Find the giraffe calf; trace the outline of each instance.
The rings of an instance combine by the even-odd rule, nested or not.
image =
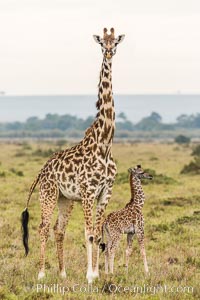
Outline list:
[[[102,228],[102,237],[106,236],[107,244],[102,244],[102,250],[105,249],[105,274],[113,273],[115,253],[120,241],[122,234],[127,234],[126,262],[127,270],[128,266],[129,258],[132,252],[132,243],[134,234],[136,234],[140,248],[141,254],[143,258],[145,272],[148,273],[148,268],[145,250],[144,243],[144,220],[142,210],[144,203],[145,198],[141,182],[142,178],[150,179],[154,178],[149,174],[144,172],[139,164],[138,166],[129,169],[130,174],[130,178],[131,200],[127,203],[125,207],[120,210],[110,213],[107,217],[103,223]]]

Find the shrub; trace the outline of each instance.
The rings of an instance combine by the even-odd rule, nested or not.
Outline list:
[[[39,148],[37,149],[33,152],[32,153],[33,156],[45,157],[49,157],[53,155],[53,154],[59,150],[55,149],[52,149],[50,148],[46,150],[41,150],[43,149]]]
[[[181,174],[193,173],[194,174],[200,174],[200,145],[199,145],[195,147],[191,155],[194,156],[194,160],[192,161],[187,165],[185,165],[181,171]]]
[[[199,145],[195,147],[191,155],[194,156],[200,156],[200,145]]]
[[[156,225],[152,225],[153,230],[159,232],[164,232],[162,233],[169,231],[170,230],[170,226],[168,224],[163,223]]]
[[[121,172],[123,173],[118,173],[116,176],[115,183],[117,184],[121,184],[128,183],[129,181],[128,177],[129,178],[128,172]]]
[[[155,161],[159,160],[158,157],[152,156],[151,158],[150,156],[150,161]]]
[[[173,178],[166,175],[161,174],[157,174],[155,170],[151,169],[145,169],[145,173],[146,172],[152,175],[153,176],[153,180],[142,180],[143,184],[152,184],[150,183],[157,184],[173,184],[178,183]]]
[[[67,143],[69,143],[65,140],[61,139],[57,141],[56,144],[58,147],[66,146]]]
[[[31,150],[32,149],[31,145],[26,142],[23,142],[22,147],[24,150]]]
[[[6,173],[4,171],[0,171],[0,177],[6,177]]]
[[[15,168],[11,168],[10,171],[11,172],[16,175],[21,177],[24,176],[24,173],[21,171],[16,170]]]
[[[20,150],[16,152],[15,156],[18,157],[22,157],[27,155],[25,151]]]
[[[149,184],[173,184],[177,183],[174,179],[165,175],[161,174],[157,174],[155,170],[149,169],[145,169],[145,171],[153,176],[153,180],[143,179],[142,180],[142,184],[146,185]],[[116,177],[115,183],[118,184],[128,183],[129,181],[129,177],[128,172],[121,172],[123,173],[118,173]]]
[[[183,216],[179,218],[176,220],[177,224],[188,224],[192,223],[199,224],[200,222],[200,214],[193,212],[193,215],[187,216]]]
[[[185,165],[181,171],[181,174],[193,173],[194,174],[200,174],[200,157],[194,157],[196,158],[187,165]]]
[[[178,197],[176,196],[167,198],[163,200],[162,201],[161,203],[165,206],[177,206],[181,207],[191,205],[199,205],[200,203],[200,199],[199,195],[192,195],[189,197],[184,197],[180,196]]]
[[[175,138],[175,142],[179,144],[186,144],[190,143],[191,139],[188,137],[183,135],[179,135]]]

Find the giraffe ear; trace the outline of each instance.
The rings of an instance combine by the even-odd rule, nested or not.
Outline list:
[[[128,171],[129,173],[133,173],[134,172],[134,168],[129,168]]]
[[[94,40],[98,43],[101,44],[101,40],[100,36],[96,35],[93,35]]]
[[[122,42],[124,40],[125,36],[126,35],[119,35],[115,40],[116,43],[118,44]]]

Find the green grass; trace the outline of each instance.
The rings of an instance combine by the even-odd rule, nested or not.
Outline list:
[[[130,200],[130,194],[127,169],[140,163],[144,169],[154,169],[156,173],[174,179],[170,182],[144,184],[146,199],[143,211],[145,219],[145,243],[150,273],[150,277],[145,277],[142,259],[140,255],[138,243],[134,240],[134,250],[130,260],[130,267],[128,273],[124,269],[126,236],[123,237],[116,255],[114,276],[106,277],[104,273],[104,253],[100,258],[100,280],[94,282],[92,292],[87,290],[86,271],[86,253],[84,237],[84,220],[81,205],[76,203],[68,226],[65,241],[65,259],[67,274],[67,280],[61,280],[58,275],[58,266],[54,236],[51,228],[46,254],[46,278],[41,282],[36,281],[39,265],[39,250],[40,246],[38,228],[40,221],[40,208],[37,191],[33,195],[29,206],[30,218],[29,226],[30,234],[30,254],[25,258],[21,240],[20,217],[25,205],[30,185],[47,159],[46,154],[51,149],[56,149],[57,145],[52,143],[11,144],[1,143],[0,164],[0,261],[0,299],[112,299],[200,299],[199,283],[200,253],[199,231],[200,225],[200,175],[180,174],[180,170],[191,160],[192,147],[178,146],[174,144],[144,144],[140,143],[126,144],[114,144],[113,149],[114,158],[117,162],[119,174],[123,174],[122,179],[115,182],[112,198],[107,208],[106,214],[122,207]],[[167,288],[174,287],[191,287],[193,291],[165,292],[160,291],[166,286]],[[43,284],[52,289],[50,293],[42,291],[36,292],[37,284]],[[57,284],[61,292],[64,286],[66,290],[65,297],[53,290]],[[146,288],[146,292],[134,293],[135,286]],[[56,217],[56,211],[52,221],[52,228]],[[115,290],[118,286],[116,293],[111,293],[111,289]],[[42,149],[37,154],[37,149]]]

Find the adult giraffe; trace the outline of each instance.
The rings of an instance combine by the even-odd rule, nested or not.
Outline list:
[[[65,230],[67,224],[72,210],[74,201],[82,201],[85,220],[85,236],[86,240],[88,265],[87,274],[88,283],[91,283],[93,279],[99,276],[99,245],[101,238],[101,227],[103,215],[111,195],[113,182],[114,182],[116,171],[116,166],[113,160],[111,151],[115,125],[115,120],[114,103],[112,93],[112,57],[116,52],[117,45],[123,40],[124,34],[115,39],[114,30],[112,27],[111,34],[107,34],[107,29],[104,29],[104,37],[94,36],[95,41],[100,44],[103,54],[103,61],[100,76],[98,99],[96,104],[98,111],[96,118],[92,125],[86,131],[85,136],[81,142],[72,148],[64,150],[54,154],[46,163],[31,186],[27,201],[27,205],[22,214],[23,242],[27,256],[29,250],[28,245],[28,221],[29,217],[28,208],[29,201],[33,191],[39,181],[39,195],[41,207],[41,222],[39,229],[41,244],[39,280],[45,276],[45,250],[49,232],[51,218],[56,204],[58,204],[59,214],[54,229],[59,263],[60,275],[66,278],[66,273],[64,264],[63,245]],[[94,225],[93,224],[93,207],[96,198],[97,200],[96,215]]]

